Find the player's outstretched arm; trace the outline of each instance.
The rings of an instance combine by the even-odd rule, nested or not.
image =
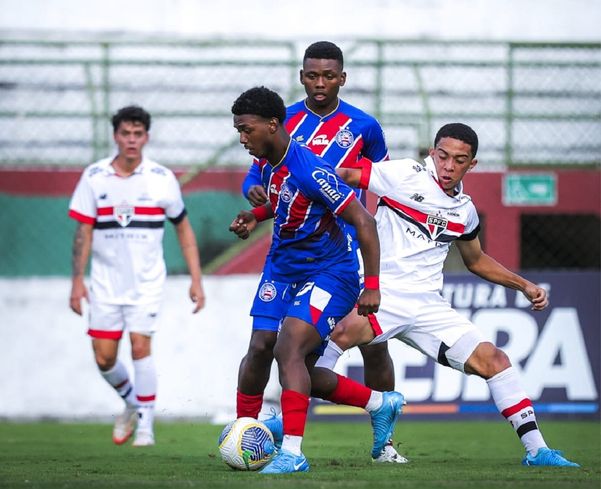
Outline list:
[[[488,281],[521,291],[531,301],[533,310],[541,310],[548,306],[548,299],[546,291],[542,288],[509,270],[491,257],[483,252],[479,239],[476,237],[475,239],[468,241],[457,240],[456,242],[464,263],[469,271]]]
[[[189,297],[195,305],[192,313],[196,313],[204,307],[206,298],[202,285],[202,276],[199,253],[196,238],[187,215],[182,220],[175,225],[176,232],[182,253],[187,265],[188,270],[191,278],[191,284],[189,290]]]
[[[340,215],[345,221],[354,226],[357,233],[357,237],[363,259],[365,275],[365,286],[357,302],[358,308],[358,314],[366,316],[367,314],[377,312],[380,304],[379,278],[380,256],[380,245],[375,220],[357,199],[353,199]]]
[[[88,299],[88,293],[84,281],[85,270],[87,265],[91,250],[93,231],[93,224],[78,222],[74,237],[72,249],[72,286],[70,296],[70,308],[77,314],[82,316],[82,308],[81,299]]]

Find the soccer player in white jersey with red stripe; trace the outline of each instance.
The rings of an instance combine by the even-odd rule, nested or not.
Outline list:
[[[128,106],[120,110],[111,118],[118,155],[98,161],[85,169],[71,199],[69,215],[78,222],[73,244],[72,264],[73,268],[70,307],[76,313],[82,316],[82,298],[89,301],[89,330],[96,362],[102,376],[125,401],[125,411],[116,417],[113,433],[113,443],[123,444],[135,433],[134,446],[154,446],[153,421],[157,382],[157,376],[151,352],[151,337],[156,330],[166,272],[162,243],[165,219],[173,223],[191,279],[189,295],[194,304],[193,314],[204,307],[205,297],[201,281],[201,268],[196,238],[189,222],[178,182],[170,170],[144,157],[142,151],[149,138],[150,114],[140,107]],[[117,357],[119,343],[125,331],[129,334],[135,382],[130,379],[126,367]],[[84,272],[91,254],[91,271],[89,292],[84,282]]]
[[[478,238],[479,222],[475,207],[469,196],[463,193],[462,180],[465,174],[477,165],[478,136],[470,127],[460,123],[443,125],[435,137],[434,146],[424,164],[408,159],[386,161],[373,165],[367,160],[361,169],[337,169],[338,174],[350,185],[368,189],[380,197],[376,217],[381,246],[380,290],[382,299],[378,312],[367,318],[352,312],[336,326],[325,354],[316,365],[332,369],[343,350],[359,344],[375,344],[395,337],[442,364],[468,374],[478,375],[486,380],[497,408],[511,424],[526,449],[523,465],[578,466],[547,446],[537,425],[533,406],[520,383],[519,377],[506,354],[484,338],[472,323],[453,309],[440,294],[443,282],[443,264],[452,241],[456,243],[465,264],[471,272],[487,280],[522,292],[530,301],[535,312],[548,306],[546,290],[510,271],[483,252]]]

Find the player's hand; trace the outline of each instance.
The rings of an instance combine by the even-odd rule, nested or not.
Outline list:
[[[367,316],[368,314],[375,313],[378,311],[381,299],[380,291],[377,289],[364,289],[361,294],[357,302],[357,311],[359,315],[363,316]]]
[[[261,185],[255,185],[250,187],[247,197],[248,201],[255,207],[263,205],[267,202],[267,195],[263,186]]]
[[[243,239],[247,239],[252,231],[256,228],[257,224],[256,218],[251,212],[247,211],[241,211],[238,215],[229,226],[229,231],[234,232],[239,238]]]
[[[81,301],[84,297],[88,301],[88,294],[87,289],[82,278],[74,278],[72,282],[72,286],[69,303],[72,311],[81,316],[83,314],[82,309],[82,305]]]
[[[200,282],[192,282],[190,287],[189,294],[190,298],[195,305],[195,306],[192,312],[194,314],[198,313],[205,305],[205,296],[203,288]]]
[[[544,309],[548,306],[549,302],[547,292],[545,289],[538,286],[534,284],[528,284],[523,292],[524,294],[532,304],[532,310],[536,311],[540,311]]]

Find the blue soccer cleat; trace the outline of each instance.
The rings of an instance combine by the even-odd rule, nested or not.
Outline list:
[[[274,409],[272,409],[270,417],[260,421],[269,429],[273,436],[275,446],[277,449],[281,448],[282,443],[283,439],[283,420],[281,414],[277,415]]]
[[[380,455],[385,446],[392,437],[396,421],[401,413],[404,402],[404,396],[397,392],[384,392],[382,406],[374,411],[370,412],[371,421],[373,432],[374,441],[371,454],[373,459],[377,459]]]
[[[580,465],[570,461],[563,457],[563,455],[561,451],[548,448],[539,448],[535,457],[527,453],[522,461],[522,465],[531,466],[553,466],[576,467],[580,467]]]
[[[309,471],[309,464],[305,456],[302,454],[298,456],[290,452],[281,449],[274,457],[259,473],[264,474],[279,474],[299,472],[305,472]]]

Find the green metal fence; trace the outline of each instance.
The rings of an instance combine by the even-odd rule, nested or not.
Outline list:
[[[200,41],[121,41],[44,42],[0,39],[0,165],[85,165],[113,151],[109,116],[121,106],[132,103],[143,105],[155,117],[147,154],[164,164],[181,166],[248,165],[249,158],[239,147],[229,111],[233,100],[244,90],[255,85],[266,85],[278,91],[288,104],[304,96],[298,78],[303,52],[309,42],[240,40]],[[428,147],[436,129],[445,122],[460,120],[474,126],[481,137],[480,168],[497,168],[509,165],[560,165],[593,166],[601,163],[601,44],[539,44],[535,43],[386,40],[339,41],[344,53],[348,80],[341,97],[378,117],[385,130],[392,157],[416,156],[420,148]]]

